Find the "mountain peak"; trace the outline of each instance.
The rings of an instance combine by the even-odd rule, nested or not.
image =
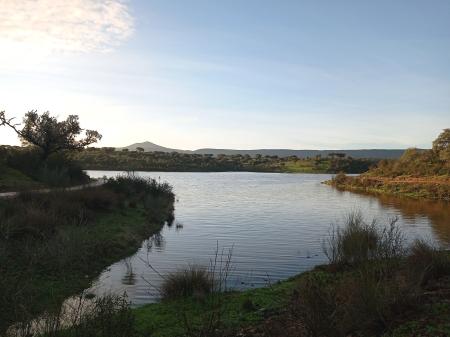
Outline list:
[[[131,151],[135,151],[138,147],[143,148],[145,152],[157,152],[155,151],[162,152],[184,152],[182,153],[189,152],[189,151],[182,150],[169,148],[161,146],[149,141],[145,141],[143,142],[135,143],[125,147],[119,148],[119,150],[126,149],[130,150]]]

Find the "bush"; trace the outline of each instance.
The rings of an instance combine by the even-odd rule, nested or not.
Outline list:
[[[202,297],[208,294],[213,290],[215,281],[209,271],[199,266],[191,265],[188,268],[171,273],[164,278],[160,291],[163,299],[173,299],[183,297],[188,297],[193,295]]]
[[[173,211],[173,207],[174,195],[172,191],[172,186],[165,182],[161,183],[153,179],[148,179],[130,174],[123,176],[119,176],[113,179],[111,178],[107,181],[106,187],[117,193],[123,194],[127,196],[127,200],[128,206],[135,207],[139,203],[143,205],[146,211],[149,221],[153,223],[158,223],[167,220],[170,225],[174,220]],[[168,203],[167,200],[173,201]]]
[[[107,183],[108,187],[117,192],[123,193],[129,196],[135,196],[139,197],[143,195],[161,196],[162,195],[172,195],[172,187],[166,182],[161,183],[151,178],[147,179],[142,177],[136,176],[133,174],[127,174],[129,175],[119,176],[115,178],[110,178]]]
[[[301,280],[297,291],[292,304],[292,308],[295,316],[303,322],[312,336],[331,336],[335,335],[335,328],[333,322],[333,317],[336,310],[335,287],[334,289],[333,280],[330,274],[322,272],[314,272],[304,276]]]
[[[46,184],[50,186],[67,186],[87,183],[89,180],[88,174],[84,173],[80,166],[70,159],[68,157],[65,153],[60,153],[54,154],[45,160],[41,156],[38,150],[32,147],[28,147],[24,148],[10,148],[2,150],[7,152],[5,161],[7,165],[38,181]]]
[[[334,229],[324,247],[333,268],[327,267],[328,272],[316,270],[301,279],[293,309],[312,336],[367,336],[378,335],[389,330],[393,324],[400,319],[405,312],[416,312],[420,310],[421,300],[426,285],[433,281],[439,282],[440,278],[450,275],[450,254],[422,240],[415,241],[409,248],[405,247],[402,234],[396,225],[396,221],[392,220],[388,226],[381,228],[374,221],[367,224],[359,213],[351,213],[346,220],[346,227]],[[348,268],[335,268],[344,266]]]
[[[437,279],[441,277],[450,275],[450,256],[448,252],[441,250],[437,247],[423,240],[416,240],[411,246],[408,258],[409,271],[413,273],[419,285],[425,285],[431,280]]]
[[[356,212],[348,215],[346,219],[344,228],[334,227],[325,243],[323,249],[331,264],[336,265],[357,265],[366,261],[374,259],[389,259],[403,256],[404,252],[403,241],[403,236],[396,225],[397,219],[392,219],[388,226],[380,229],[375,220],[370,223],[365,222],[360,212]]]

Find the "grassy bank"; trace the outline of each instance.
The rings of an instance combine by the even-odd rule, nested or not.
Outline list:
[[[324,242],[324,250],[329,259],[329,263],[285,281],[262,288],[241,292],[218,292],[204,287],[204,281],[211,279],[206,273],[198,274],[198,267],[192,267],[166,277],[162,289],[171,289],[160,303],[152,304],[135,309],[120,310],[105,321],[101,312],[88,319],[90,323],[54,334],[57,336],[102,336],[202,337],[283,337],[314,336],[342,337],[353,336],[368,337],[449,336],[450,329],[450,254],[424,241],[418,241],[406,246],[403,235],[393,220],[385,226],[366,221],[358,214],[351,214],[343,228],[334,227]],[[220,268],[215,280],[222,278],[224,269]]]
[[[217,309],[195,298],[183,299],[149,305],[133,310],[135,336],[173,337],[182,336],[212,336],[283,337],[306,336],[346,336],[345,332],[329,333],[336,328],[331,319],[333,315],[326,306],[316,308],[317,322],[313,323],[319,331],[315,332],[306,326],[303,320],[302,295],[304,284],[311,281],[329,290],[337,283],[342,282],[344,288],[352,286],[358,279],[357,275],[362,271],[355,269],[344,272],[333,271],[329,266],[322,266],[289,280],[278,283],[266,288],[255,289],[243,292],[228,293],[224,295],[220,321],[215,332],[207,331],[211,334],[202,334],[207,328],[211,318],[217,313]],[[415,306],[407,306],[405,313],[396,312],[386,323],[383,316],[375,320],[370,319],[369,326],[358,326],[361,316],[355,315],[354,327],[348,328],[348,332],[359,331],[354,336],[368,336],[401,337],[420,336],[425,337],[448,336],[450,332],[450,313],[449,278],[441,278],[439,283],[432,283],[421,288],[420,292],[416,294],[420,299]],[[360,304],[353,310],[349,310],[348,315],[354,315],[359,309],[367,310]],[[348,297],[354,288],[348,288]],[[318,297],[320,301],[325,299]],[[363,311],[361,315],[368,313]]]
[[[343,190],[347,190],[374,193],[396,195],[417,198],[424,198],[450,201],[450,129],[445,129],[437,138],[433,143],[432,149],[428,150],[408,149],[398,160],[383,160],[366,172],[357,177],[349,177],[342,173],[343,171],[331,180],[325,183]]]
[[[450,179],[448,175],[442,176],[434,176],[414,177],[407,175],[392,177],[383,177],[366,174],[355,177],[350,177],[343,174],[339,174],[331,180],[325,183],[336,187],[342,190],[346,190],[371,193],[395,195],[416,198],[416,199],[425,198],[429,199],[450,201]]]
[[[165,222],[172,219],[174,196],[169,185],[132,177],[124,178],[110,179],[105,186],[68,192],[56,192],[44,194],[22,194],[17,198],[0,201],[0,333],[14,322],[26,322],[45,311],[57,310],[64,299],[88,287],[93,279],[108,265],[135,252],[143,240],[160,229]]]
[[[21,172],[17,170],[7,166],[0,164],[0,192],[15,191],[21,191],[29,189],[37,189],[46,187],[46,185],[34,180],[28,176]]]
[[[345,228],[334,228],[325,242],[324,248],[330,263],[286,281],[264,288],[238,293],[225,293],[220,305],[206,298],[192,297],[145,306],[135,310],[135,336],[246,336],[250,337],[261,336],[272,337],[293,336],[402,336],[447,336],[450,332],[450,254],[424,241],[416,241],[408,247],[394,220],[384,227],[372,222],[365,222],[359,214],[352,214],[348,219]]]

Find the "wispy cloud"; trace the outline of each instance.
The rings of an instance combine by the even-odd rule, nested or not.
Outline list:
[[[76,52],[107,51],[117,46],[129,37],[133,31],[133,19],[127,2],[123,0],[0,0],[0,42],[3,47],[18,48],[30,50],[35,49],[41,51]]]

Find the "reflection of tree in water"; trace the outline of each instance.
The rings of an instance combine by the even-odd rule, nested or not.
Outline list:
[[[122,278],[122,284],[127,285],[135,285],[136,283],[136,275],[133,271],[133,267],[132,263],[131,258],[126,258],[124,261],[124,262],[126,269],[125,273]]]
[[[450,244],[450,203],[442,201],[424,200],[418,200],[410,198],[399,198],[391,196],[380,195],[378,199],[383,206],[391,206],[401,211],[403,217],[408,218],[426,217],[428,218],[433,229],[439,240],[446,244]]]
[[[371,198],[375,198],[384,207],[392,207],[400,211],[402,215],[405,219],[415,219],[421,217],[426,217],[429,221],[435,234],[440,241],[445,244],[450,244],[450,202],[423,199],[403,198],[389,195],[377,194],[377,195],[361,192],[350,192],[355,193]]]
[[[151,252],[154,247],[156,251],[163,251],[165,247],[165,240],[162,234],[161,233],[157,233],[153,235],[147,240],[146,245],[147,252]]]

